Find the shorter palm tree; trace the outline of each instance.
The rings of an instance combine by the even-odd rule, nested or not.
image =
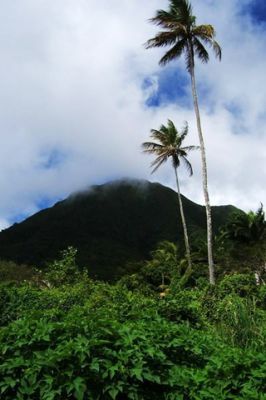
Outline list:
[[[241,212],[237,213],[233,215],[232,219],[227,225],[227,237],[233,240],[244,243],[257,243],[261,241],[265,236],[266,231],[266,227],[265,214],[263,208],[262,204],[256,212],[251,211],[247,213]]]
[[[175,172],[177,190],[178,194],[180,213],[183,227],[186,252],[186,256],[188,264],[188,269],[192,270],[192,265],[190,249],[188,235],[186,222],[183,207],[178,176],[178,168],[182,162],[189,172],[190,176],[194,173],[191,165],[187,158],[187,153],[192,150],[198,149],[198,146],[188,146],[182,147],[183,142],[188,133],[188,126],[187,122],[179,134],[174,124],[171,120],[168,120],[167,126],[161,125],[159,130],[151,129],[151,138],[157,142],[145,142],[142,144],[143,152],[157,156],[150,166],[153,167],[152,174],[164,163],[170,158]]]

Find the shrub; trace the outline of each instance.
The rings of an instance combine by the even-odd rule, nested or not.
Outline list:
[[[0,398],[7,400],[123,400],[127,399],[138,400],[266,400],[266,372],[265,339],[266,315],[265,310],[266,287],[257,287],[250,276],[234,275],[225,278],[216,286],[208,286],[204,280],[193,289],[182,289],[179,281],[183,271],[172,273],[170,289],[164,299],[160,299],[155,288],[155,281],[161,279],[159,274],[153,283],[142,283],[141,274],[122,279],[117,285],[91,281],[87,276],[75,269],[75,251],[70,248],[49,272],[54,287],[49,289],[26,283],[16,285],[12,283],[0,285],[0,324],[6,325],[0,329]]]
[[[263,399],[266,388],[265,370],[266,366],[266,353],[236,349],[225,345],[213,334],[196,330],[185,324],[175,324],[158,317],[151,320],[143,320],[120,322],[111,315],[101,314],[99,309],[97,316],[88,312],[87,308],[80,306],[78,310],[71,310],[63,322],[55,322],[45,319],[36,320],[27,318],[15,322],[0,331],[0,387],[1,397],[7,400],[19,399],[43,400],[52,399],[57,400],[78,399],[82,400],[107,399],[165,400],[173,399],[200,400],[217,399],[221,400],[236,399]]]
[[[207,356],[210,352],[209,339],[197,333],[185,326],[172,324],[162,319],[131,321],[122,323],[104,315],[96,317],[85,309],[80,308],[80,312],[73,311],[64,322],[52,322],[44,319],[38,320],[26,319],[15,322],[7,328],[2,330],[0,338],[0,373],[3,378],[0,383],[1,392],[5,399],[58,399],[94,399],[102,397],[108,399],[123,398],[142,399],[161,398],[172,389],[170,383],[186,392],[186,374],[182,377],[179,372],[182,365],[186,372],[188,368],[203,368],[207,361]]]
[[[235,293],[241,297],[250,297],[257,294],[258,289],[255,278],[254,274],[235,274],[231,275],[226,275],[223,279],[219,284],[219,290],[221,297],[226,295]]]
[[[42,316],[47,314],[51,315],[51,310],[54,317],[64,314],[74,306],[79,305],[83,305],[91,293],[93,285],[88,282],[82,282],[73,286],[68,285],[62,286],[59,288],[47,289],[49,288],[41,289],[28,283],[17,286],[18,285],[0,285],[0,326],[5,326],[10,322],[23,317],[30,315]]]
[[[121,287],[121,291],[125,289],[130,291],[139,292],[143,294],[144,295],[150,295],[150,296],[154,295],[154,287],[150,284],[146,282],[140,274],[134,274],[130,275],[126,275],[119,280],[117,284]]]
[[[8,261],[0,260],[0,282],[18,282],[29,281],[33,278],[36,273],[33,268],[30,267],[26,265],[18,265],[12,261]]]
[[[180,290],[172,294],[172,292],[162,300],[158,303],[158,310],[159,314],[170,321],[181,322],[187,321],[193,326],[198,328],[205,326],[206,320],[202,311],[201,302],[201,298],[202,294],[200,291],[184,290]]]
[[[48,271],[45,275],[45,279],[53,286],[59,286],[65,284],[73,284],[87,278],[87,274],[85,271],[81,272],[77,266],[76,261],[77,249],[70,246],[66,250],[62,251],[60,259],[54,261],[48,265]]]

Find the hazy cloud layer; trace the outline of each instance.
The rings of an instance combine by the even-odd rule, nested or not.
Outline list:
[[[167,7],[167,1],[155,0],[147,2],[136,0],[15,0],[11,2],[0,1],[1,28],[0,41],[1,62],[0,67],[0,129],[1,135],[0,158],[0,227],[5,227],[17,218],[31,214],[50,202],[84,186],[126,176],[150,179],[149,164],[151,160],[140,153],[140,144],[147,139],[151,128],[157,128],[169,118],[173,119],[179,128],[186,119],[190,126],[189,144],[198,144],[193,110],[191,106],[189,81],[184,79],[184,73],[173,74],[174,65],[163,70],[157,65],[162,50],[144,50],[143,43],[157,32],[157,28],[146,22],[157,9]],[[233,204],[246,209],[258,207],[260,200],[266,204],[266,111],[266,92],[264,78],[266,67],[265,32],[263,24],[256,26],[250,15],[243,12],[243,7],[249,5],[247,0],[224,0],[223,2],[200,0],[193,6],[199,23],[212,23],[216,27],[217,37],[223,48],[222,64],[213,59],[207,66],[197,65],[198,86],[208,158],[211,199],[213,204]],[[194,201],[203,203],[199,153],[191,157],[196,172],[191,179],[181,172],[183,193]],[[174,188],[174,178],[169,164],[151,178]],[[183,87],[178,99],[173,94],[173,86]],[[176,63],[177,71],[183,71],[183,61]],[[168,90],[165,83],[168,73],[170,77]],[[150,100],[153,96],[157,96],[157,105]],[[146,86],[147,80],[153,84]]]

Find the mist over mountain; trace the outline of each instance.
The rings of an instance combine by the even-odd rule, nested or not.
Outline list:
[[[128,265],[149,258],[150,253],[160,241],[167,240],[179,243],[181,251],[183,244],[183,234],[176,192],[157,183],[139,180],[122,180],[93,187],[71,195],[66,199],[57,203],[52,207],[39,212],[22,222],[0,232],[0,258],[6,259],[39,267],[44,267],[47,262],[56,258],[62,250],[72,245],[78,249],[78,265],[87,268],[91,276],[102,279],[112,279],[128,271]],[[193,202],[183,196],[183,202],[189,233],[193,237],[205,234],[206,216],[204,207]],[[232,206],[212,207],[214,231],[218,230],[236,209]]]

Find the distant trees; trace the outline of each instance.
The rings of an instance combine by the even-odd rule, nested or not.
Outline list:
[[[151,154],[156,156],[155,160],[150,164],[153,167],[152,174],[164,163],[169,159],[172,161],[172,165],[174,169],[178,196],[180,213],[183,227],[185,247],[186,249],[186,256],[189,270],[192,270],[192,265],[190,248],[187,227],[183,207],[178,175],[178,168],[182,162],[187,169],[190,175],[194,174],[191,164],[187,158],[189,151],[197,149],[197,146],[183,146],[183,142],[188,133],[188,127],[187,122],[179,134],[174,124],[170,119],[166,126],[162,124],[159,130],[151,129],[151,138],[155,140],[151,142],[144,142],[142,145],[143,151],[148,154]]]
[[[202,131],[196,86],[195,71],[195,55],[204,63],[208,63],[209,55],[204,45],[207,44],[214,50],[216,56],[221,60],[221,49],[219,45],[215,40],[215,31],[212,25],[196,25],[196,18],[192,12],[192,6],[188,0],[170,0],[169,9],[166,11],[162,10],[158,10],[155,16],[150,21],[163,29],[153,38],[147,41],[146,46],[147,49],[155,47],[163,47],[170,46],[170,48],[161,59],[159,63],[165,65],[172,61],[177,59],[183,55],[185,56],[187,69],[190,75],[194,105],[201,151],[202,166],[203,188],[206,208],[207,222],[207,240],[208,252],[209,274],[211,284],[215,283],[214,269],[212,247],[212,227],[211,208],[209,199],[207,173],[207,168],[205,146]]]
[[[266,226],[265,215],[262,204],[256,212],[251,211],[247,213],[239,210],[233,214],[230,219],[224,227],[221,227],[219,234],[215,238],[215,257],[218,264],[218,270],[220,264],[220,271],[223,275],[232,271],[237,272],[245,273],[249,271],[257,274],[257,275],[265,280],[266,276]]]
[[[231,239],[244,243],[254,243],[258,242],[263,239],[266,233],[266,226],[265,215],[262,204],[256,212],[251,211],[247,213],[243,213],[235,214],[232,219],[227,226],[227,236]]]
[[[170,283],[173,276],[179,276],[181,272],[177,270],[178,249],[175,243],[167,241],[160,242],[155,250],[151,252],[151,260],[147,261],[141,272],[145,280],[157,285],[158,286],[160,285],[161,289],[165,289],[166,286]]]

